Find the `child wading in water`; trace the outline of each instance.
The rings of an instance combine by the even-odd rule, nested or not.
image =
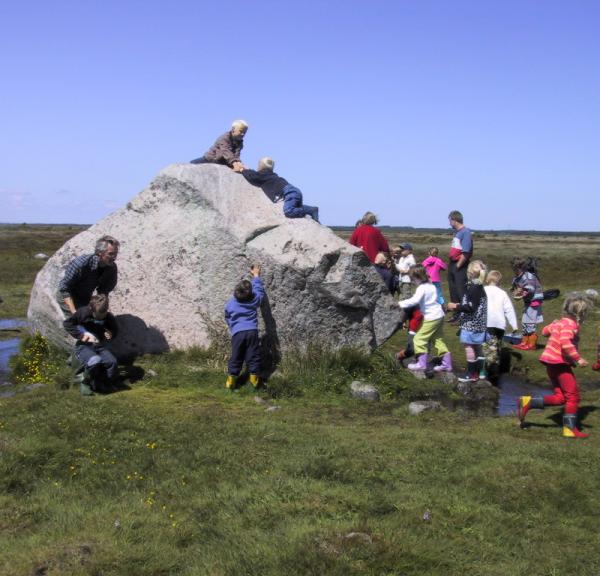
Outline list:
[[[253,277],[252,282],[243,279],[235,288],[234,297],[229,300],[225,306],[225,319],[227,323],[232,337],[231,344],[232,349],[228,367],[228,376],[225,385],[227,389],[234,389],[236,378],[240,374],[245,361],[250,374],[250,382],[255,387],[259,386],[260,360],[260,354],[258,330],[258,310],[264,297],[264,291],[262,281],[260,277],[260,266],[254,264],[250,270]]]
[[[542,304],[544,296],[542,286],[537,274],[537,267],[534,259],[530,258],[514,257],[511,263],[515,276],[513,280],[513,296],[517,299],[523,298],[524,308],[522,319],[523,331],[523,339],[521,343],[514,346],[515,348],[528,351],[536,349],[537,339],[538,338],[536,333],[537,325],[543,322],[542,308]]]
[[[438,295],[438,302],[443,305],[445,301],[444,301],[441,284],[440,272],[443,270],[447,270],[447,266],[443,260],[438,256],[439,252],[438,247],[433,247],[429,249],[429,257],[425,259],[422,263],[426,270],[431,282],[436,288]]]
[[[532,408],[542,409],[548,405],[559,406],[564,404],[563,423],[563,436],[570,438],[586,438],[588,434],[581,433],[577,427],[577,415],[580,399],[577,383],[572,369],[572,365],[585,366],[589,364],[581,357],[577,349],[578,335],[580,326],[592,307],[591,301],[583,295],[575,294],[566,297],[563,307],[563,317],[547,326],[542,331],[543,335],[549,336],[549,340],[539,360],[546,365],[548,376],[554,386],[554,394],[536,397],[528,396],[521,396],[518,400],[518,416],[522,425],[528,412]]]
[[[409,268],[409,275],[412,281],[416,286],[415,295],[399,302],[399,306],[403,309],[419,306],[424,318],[423,322],[413,339],[414,353],[417,357],[417,362],[408,365],[409,370],[426,370],[428,359],[428,344],[431,342],[438,356],[442,356],[442,363],[434,368],[435,372],[452,371],[451,354],[443,339],[444,312],[439,302],[436,288],[431,283],[423,266],[419,265]]]
[[[464,382],[475,381],[485,377],[485,361],[482,351],[482,346],[485,340],[487,325],[487,297],[483,286],[486,276],[487,268],[481,260],[474,260],[467,267],[467,287],[461,303],[447,303],[447,309],[459,312],[460,342],[464,345],[467,363],[467,374],[458,380]]]

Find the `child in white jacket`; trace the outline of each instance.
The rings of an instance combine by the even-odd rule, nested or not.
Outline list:
[[[487,297],[487,332],[486,341],[484,345],[484,353],[486,364],[491,365],[496,365],[499,361],[499,354],[508,321],[514,332],[517,330],[517,322],[515,310],[512,302],[507,292],[499,287],[502,277],[501,273],[496,270],[492,270],[487,274],[485,290]],[[481,375],[485,377],[485,367]]]

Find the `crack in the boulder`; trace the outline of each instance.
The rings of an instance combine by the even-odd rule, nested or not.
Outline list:
[[[255,239],[260,236],[278,227],[280,225],[269,225],[255,230],[252,232],[245,238],[244,243],[247,244]]]

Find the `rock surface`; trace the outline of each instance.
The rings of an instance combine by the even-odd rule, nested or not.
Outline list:
[[[366,256],[335,235],[331,230],[308,219],[288,219],[283,216],[281,204],[272,204],[260,189],[247,183],[241,175],[219,165],[174,164],[161,171],[151,184],[128,204],[70,240],[49,259],[37,276],[32,292],[28,314],[33,326],[57,344],[72,346],[72,340],[62,330],[62,315],[55,299],[57,287],[66,266],[75,256],[91,253],[96,239],[107,233],[121,240],[118,287],[111,295],[111,309],[118,319],[122,332],[112,347],[118,355],[164,351],[170,348],[206,347],[214,342],[227,343],[223,309],[237,282],[247,275],[252,262],[263,265],[263,279],[268,297],[262,308],[261,333],[267,350],[276,357],[281,350],[303,348],[310,343],[335,348],[350,346],[373,350],[393,334],[399,323],[400,311]]]
[[[350,387],[351,395],[355,398],[372,401],[380,401],[380,396],[379,392],[376,387],[370,384],[359,381],[353,381]]]
[[[408,405],[409,414],[415,416],[420,414],[425,411],[437,411],[441,409],[441,403],[437,401],[427,400],[422,401],[416,401],[412,402]]]

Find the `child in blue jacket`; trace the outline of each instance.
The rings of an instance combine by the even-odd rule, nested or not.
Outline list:
[[[225,319],[228,325],[232,338],[231,345],[232,349],[230,359],[228,363],[228,376],[225,385],[227,389],[234,389],[236,378],[240,374],[245,361],[250,374],[250,382],[254,387],[258,387],[260,368],[260,353],[258,331],[258,311],[264,297],[264,290],[260,274],[260,266],[254,264],[250,270],[253,277],[252,282],[243,279],[235,288],[234,295],[225,305]]]

